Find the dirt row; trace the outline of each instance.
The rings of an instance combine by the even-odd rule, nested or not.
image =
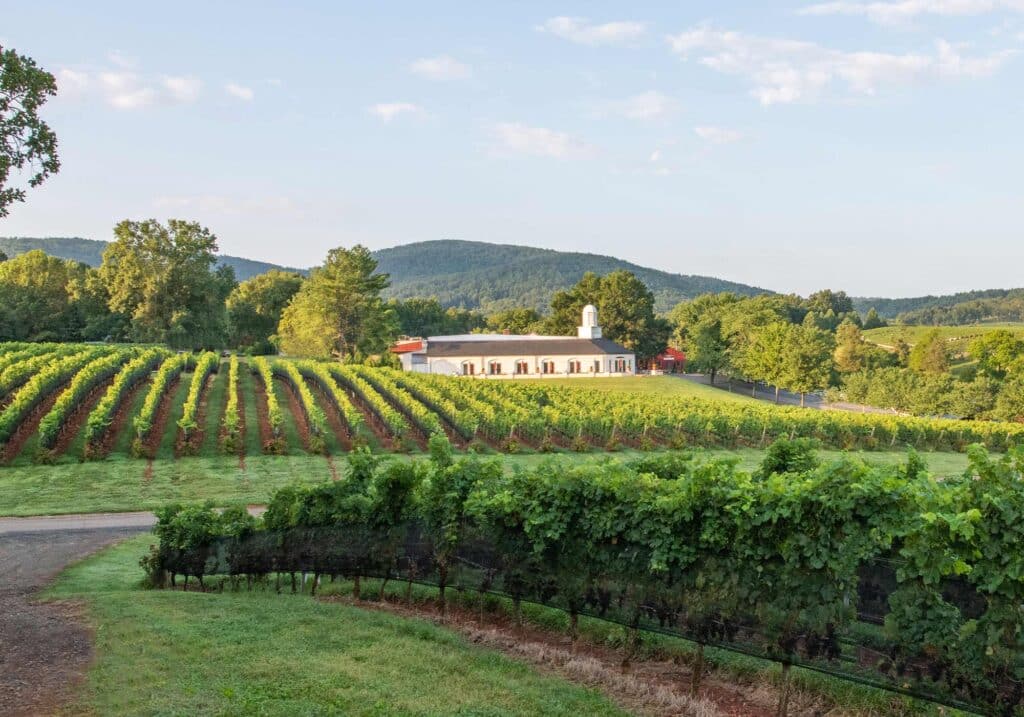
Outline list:
[[[194,455],[202,445],[205,438],[205,430],[210,388],[216,377],[216,373],[211,373],[206,378],[200,392],[196,416],[197,428],[186,437],[185,432],[178,426],[174,454],[176,458],[187,455]]]
[[[112,375],[109,379],[92,389],[67,417],[58,435],[57,440],[50,453],[55,456],[63,455],[68,449],[78,434],[84,427],[93,409],[115,378]]]
[[[87,451],[97,458],[103,458],[110,454],[118,437],[127,426],[131,411],[140,392],[149,388],[151,380],[147,378],[137,382],[122,398],[113,416],[110,424],[103,433],[97,445],[93,447],[87,447]]]
[[[68,381],[53,390],[42,402],[38,404],[20,424],[0,451],[0,465],[8,464],[21,453],[22,449],[36,431],[43,417],[51,410],[57,399],[66,386]]]

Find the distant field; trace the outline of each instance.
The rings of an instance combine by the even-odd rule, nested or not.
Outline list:
[[[1024,338],[1024,323],[988,323],[971,325],[934,327],[928,326],[892,326],[868,330],[863,333],[867,341],[890,349],[900,337],[912,346],[927,332],[937,329],[942,337],[946,339],[955,353],[961,353],[966,351],[971,341],[995,330],[1007,329]]]

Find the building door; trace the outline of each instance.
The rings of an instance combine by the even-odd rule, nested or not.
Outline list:
[[[496,361],[491,361],[488,365],[488,375],[500,375],[502,372],[502,366],[500,362]]]
[[[515,364],[515,374],[520,375],[530,374],[529,365],[527,361],[523,360],[517,360]]]
[[[462,374],[471,376],[475,374],[475,367],[474,363],[470,361],[462,362]]]
[[[543,360],[541,364],[543,374],[555,374],[555,366],[554,361],[550,360]]]
[[[581,361],[574,359],[570,359],[567,365],[569,374],[577,374],[581,373]]]

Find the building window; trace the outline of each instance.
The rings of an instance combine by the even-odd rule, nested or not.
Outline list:
[[[528,362],[524,360],[518,360],[515,364],[515,374],[520,375],[530,374],[529,366]]]
[[[627,360],[622,357],[616,357],[614,361],[614,372],[619,373],[623,373],[627,372],[627,368],[628,364]]]
[[[555,366],[554,361],[550,360],[544,360],[541,362],[542,374],[555,374]]]
[[[601,368],[601,361],[602,360],[598,359],[593,361],[593,365],[592,370],[593,373],[600,373],[602,369]]]
[[[570,359],[567,365],[567,369],[569,374],[577,374],[581,373],[581,362],[576,359]]]
[[[502,372],[502,366],[500,362],[496,361],[491,361],[488,365],[488,371],[489,375],[500,375]]]
[[[471,376],[475,374],[475,367],[474,363],[470,361],[462,362],[462,374]]]

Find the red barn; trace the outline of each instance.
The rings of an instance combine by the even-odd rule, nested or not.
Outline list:
[[[686,357],[685,353],[676,349],[669,347],[653,360],[653,367],[668,373],[683,373],[685,370]]]

